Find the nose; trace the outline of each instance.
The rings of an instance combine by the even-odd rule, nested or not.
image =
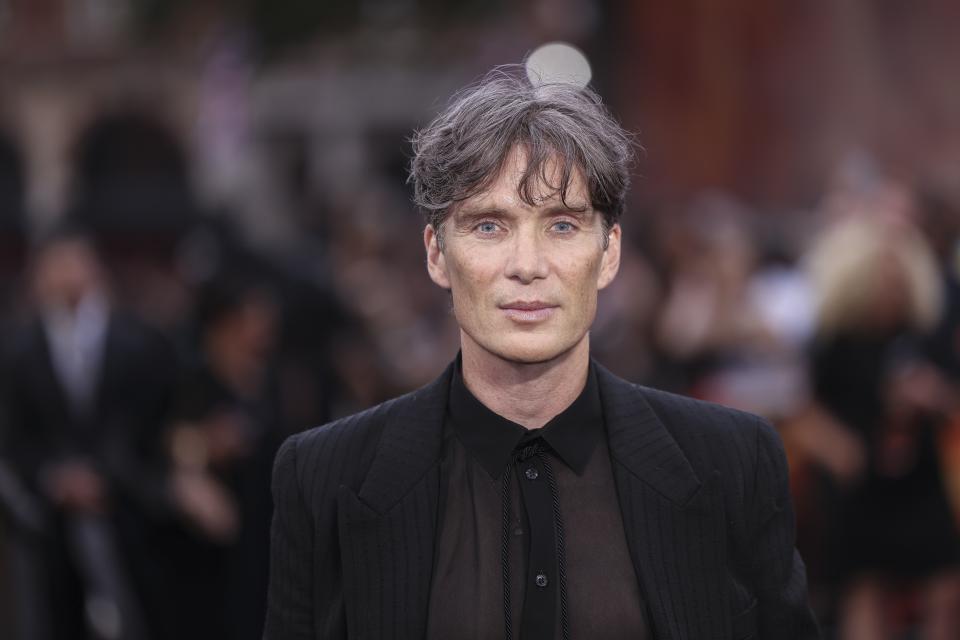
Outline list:
[[[524,284],[528,284],[538,279],[546,278],[548,271],[548,261],[543,244],[533,229],[524,229],[517,232],[514,236],[514,241],[509,248],[510,252],[506,264],[505,276],[516,280]]]

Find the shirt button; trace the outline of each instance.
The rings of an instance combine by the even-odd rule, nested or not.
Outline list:
[[[548,582],[547,576],[543,573],[539,573],[535,578],[535,582],[538,587],[543,588],[547,586]]]
[[[530,467],[525,470],[525,475],[528,480],[533,480],[537,479],[538,475],[539,475],[537,469],[533,467]]]

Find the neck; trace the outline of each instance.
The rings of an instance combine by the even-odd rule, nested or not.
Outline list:
[[[468,389],[478,400],[495,413],[528,429],[540,428],[572,404],[585,387],[589,366],[589,333],[570,350],[548,361],[533,363],[523,363],[506,360],[484,349],[465,334],[461,333],[463,380]]]

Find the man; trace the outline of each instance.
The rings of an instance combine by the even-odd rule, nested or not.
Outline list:
[[[589,360],[589,329],[595,315],[598,291],[610,283],[618,270],[630,141],[592,92],[564,84],[533,85],[509,70],[499,71],[463,93],[415,138],[411,175],[417,203],[429,218],[424,233],[428,272],[434,282],[449,291],[461,334],[461,355],[435,382],[413,393],[289,439],[278,453],[274,474],[275,510],[266,637],[272,640],[308,638],[655,638],[659,639],[812,638],[818,635],[806,598],[805,569],[794,548],[794,524],[783,449],[773,428],[755,416],[629,384]]]
[[[36,539],[44,566],[32,578],[42,577],[43,609],[23,613],[40,618],[21,623],[46,625],[50,638],[143,638],[157,615],[154,608],[158,593],[152,580],[160,566],[153,553],[152,527],[169,509],[164,473],[162,430],[172,401],[176,369],[173,349],[160,335],[114,307],[103,266],[90,239],[76,229],[63,228],[45,238],[36,251],[30,274],[36,314],[25,328],[7,336],[2,364],[3,451],[46,516],[44,535]]]

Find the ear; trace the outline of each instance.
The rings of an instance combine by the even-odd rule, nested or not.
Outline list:
[[[427,259],[427,267],[429,275],[433,282],[445,289],[450,289],[451,287],[445,262],[445,256],[440,245],[438,234],[432,225],[428,224],[424,229],[423,236]]]
[[[614,224],[608,232],[608,243],[606,248],[603,253],[598,283],[598,290],[603,289],[609,285],[617,274],[620,266],[621,248],[621,228],[619,224]]]

